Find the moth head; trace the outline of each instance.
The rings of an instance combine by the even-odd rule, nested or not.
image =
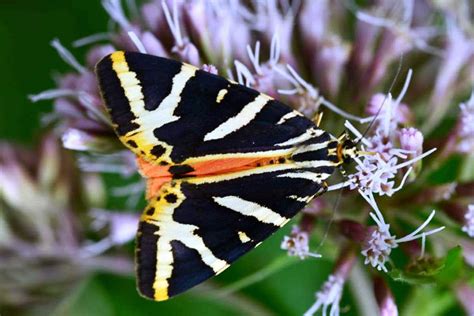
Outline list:
[[[356,143],[351,139],[349,137],[347,133],[343,133],[338,139],[337,152],[338,161],[341,163],[347,164],[351,162],[352,160],[360,155],[360,152],[357,147],[357,143]]]
[[[338,139],[337,152],[337,156],[340,163],[349,164],[353,159],[357,157],[369,155],[374,155],[376,152],[371,152],[360,150],[358,147],[359,142],[355,142],[351,139],[349,137],[347,133],[343,133]]]

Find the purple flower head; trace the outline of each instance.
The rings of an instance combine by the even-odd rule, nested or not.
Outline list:
[[[422,248],[422,256],[424,253],[425,245],[424,244],[426,236],[431,235],[443,230],[445,227],[440,227],[426,232],[420,233],[430,222],[433,218],[435,214],[434,209],[423,224],[419,226],[416,230],[402,238],[396,238],[390,231],[390,224],[386,223],[383,216],[378,207],[372,194],[361,194],[364,198],[375,211],[369,214],[373,220],[378,224],[369,230],[361,253],[365,258],[364,264],[370,264],[370,265],[380,271],[388,272],[388,270],[385,266],[391,253],[392,249],[397,248],[399,244],[422,238],[423,243]]]
[[[288,251],[288,255],[293,256],[297,256],[301,259],[304,259],[309,256],[317,258],[321,257],[321,255],[309,252],[309,237],[308,232],[301,230],[298,226],[294,225],[290,236],[285,236],[281,244],[281,249]]]
[[[105,44],[107,45],[102,45],[94,46],[87,52],[86,59],[88,68],[92,68],[104,57],[112,53],[116,50],[111,44]],[[95,82],[95,86],[97,87],[97,85]]]
[[[247,60],[246,46],[251,43],[251,37],[249,23],[251,16],[247,8],[241,3],[237,1],[211,1],[207,2],[199,1],[191,1],[184,4],[183,17],[188,30],[192,39],[200,46],[210,62],[224,66],[230,65],[232,59]],[[238,36],[233,36],[236,30],[238,30]]]
[[[291,65],[295,65],[292,50],[293,26],[294,28],[296,13],[299,8],[299,2],[285,3],[280,7],[278,1],[274,0],[270,0],[268,1],[264,1],[256,2],[255,8],[255,12],[251,20],[251,27],[260,32],[268,44],[272,41],[273,37],[276,35],[280,44],[280,52],[282,60]]]
[[[310,315],[321,309],[324,314],[339,315],[344,285],[359,253],[371,273],[379,274],[399,266],[398,257],[392,256],[392,249],[411,241],[409,257],[434,250],[441,255],[455,245],[461,245],[467,265],[473,265],[473,212],[464,200],[472,197],[469,153],[474,150],[474,94],[459,106],[459,114],[455,128],[450,128],[456,103],[472,89],[474,63],[473,40],[470,22],[461,11],[438,1],[373,1],[363,5],[341,3],[337,1],[251,1],[229,0],[215,1],[149,0],[137,7],[133,1],[103,0],[103,5],[112,21],[107,33],[99,33],[73,42],[73,47],[90,45],[84,58],[77,58],[57,40],[52,42],[60,57],[71,66],[71,70],[56,77],[56,87],[32,97],[33,100],[53,99],[54,112],[43,120],[52,122],[64,148],[82,151],[75,155],[80,174],[89,180],[90,200],[84,213],[92,225],[84,224],[82,219],[76,220],[81,229],[72,232],[74,247],[65,248],[79,255],[87,263],[106,257],[133,238],[138,218],[133,213],[102,211],[104,193],[98,180],[92,181],[96,172],[117,174],[126,179],[137,174],[136,157],[122,146],[115,135],[97,87],[93,66],[103,57],[116,50],[136,51],[190,63],[205,71],[223,76],[280,100],[295,109],[283,121],[305,115],[332,135],[340,135],[346,130],[360,151],[351,165],[346,164],[328,180],[328,191],[344,190],[340,201],[331,193],[317,197],[304,209],[289,235],[284,237],[280,245],[289,255],[301,258],[325,256],[326,261],[334,260],[332,247],[342,247],[332,273],[316,294],[316,300],[305,315]],[[57,161],[45,158],[38,180],[24,167],[18,167],[19,160],[31,167],[31,159],[7,159],[8,168],[0,178],[3,189],[0,199],[8,199],[7,207],[32,212],[19,198],[26,190],[49,216],[44,205],[74,205],[63,191],[70,186],[68,180],[54,172]],[[109,196],[125,198],[124,209],[136,209],[145,189],[145,179],[109,190]],[[375,277],[378,306],[365,314],[397,315],[397,308],[387,284]],[[456,226],[440,215],[436,220],[447,226],[445,238],[429,238],[434,247],[425,249],[426,237],[443,229],[430,226],[435,213],[424,213],[430,205],[437,205],[455,220]],[[459,173],[434,185],[440,176],[439,167],[445,166],[454,153],[463,160]],[[12,229],[0,210],[0,246],[9,243],[20,234]],[[52,185],[54,194],[40,190],[40,182]],[[55,233],[41,231],[41,238],[54,241]],[[415,230],[403,238],[403,229],[411,226]],[[311,241],[319,239],[320,245],[312,251]],[[29,223],[32,232],[37,235],[36,223]],[[450,205],[457,205],[455,217],[450,212]],[[416,229],[421,215],[428,218]],[[90,231],[97,239],[81,233]],[[433,159],[420,162],[431,154]],[[316,266],[321,260],[312,260]]]
[[[334,316],[339,315],[340,311],[340,302],[343,293],[344,285],[355,263],[356,256],[352,248],[348,248],[341,251],[341,252],[335,266],[332,274],[330,274],[326,282],[325,281],[320,290],[315,294],[316,300],[313,304],[304,314],[306,316],[313,316],[318,310],[322,309],[322,314],[326,316],[329,308],[329,315]]]
[[[457,132],[459,140],[457,147],[458,151],[462,153],[468,153],[474,151],[474,91],[473,91],[468,101],[460,104],[460,113],[458,123],[458,130]]]
[[[404,128],[400,130],[399,135],[399,140],[401,149],[413,152],[413,154],[418,155],[422,153],[423,143],[424,138],[422,133],[416,128],[411,127],[409,128]]]
[[[323,315],[326,315],[328,307],[330,307],[329,315],[333,316],[339,315],[340,309],[339,303],[342,297],[343,290],[344,284],[344,279],[340,276],[331,274],[328,279],[323,285],[320,291],[315,294],[316,298],[316,302],[312,305],[310,309],[304,313],[304,316],[311,316],[318,311],[321,307],[323,310]]]
[[[92,225],[93,229],[97,231],[106,228],[108,229],[108,235],[99,241],[89,243],[82,248],[81,251],[82,256],[86,257],[95,256],[105,252],[114,246],[119,246],[131,241],[135,238],[139,219],[139,215],[134,213],[112,212],[99,209],[93,209],[92,212],[93,221]]]
[[[473,238],[474,238],[474,204],[470,204],[472,205],[469,205],[467,210],[464,216],[465,221],[465,225],[462,227],[462,231],[466,232],[467,235]]]
[[[207,72],[217,75],[218,73],[218,69],[213,65],[203,64],[205,65],[202,65],[201,69]]]
[[[381,118],[385,115],[392,115],[394,120],[396,124],[405,124],[409,122],[412,115],[411,114],[408,105],[404,103],[397,104],[397,105],[392,102],[389,103],[388,100],[387,95],[381,93],[377,93],[371,97],[366,107],[365,111],[368,115],[375,116],[378,114]],[[395,113],[388,114],[391,110]]]
[[[25,303],[32,304],[54,304],[75,286],[88,277],[89,273],[97,269],[120,273],[131,271],[131,259],[112,255],[92,256],[86,258],[82,256],[88,228],[88,207],[103,204],[105,199],[105,191],[102,183],[96,174],[79,173],[70,154],[63,149],[55,136],[47,135],[42,140],[38,149],[34,150],[18,147],[8,143],[0,143],[0,235],[0,261],[9,264],[0,266],[0,281],[6,292],[0,299],[1,305],[22,309]],[[15,277],[22,274],[23,282],[18,282]]]

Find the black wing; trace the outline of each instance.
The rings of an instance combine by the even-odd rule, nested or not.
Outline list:
[[[210,177],[176,180],[164,185],[156,198],[151,199],[142,217],[137,240],[138,287],[142,295],[157,300],[165,300],[190,288],[221,272],[237,259],[255,247],[287,222],[315,196],[323,190],[316,172],[279,165],[259,169],[258,174],[254,170]]]
[[[172,60],[144,54],[118,51],[108,56],[99,62],[96,69],[102,93],[116,130],[122,142],[133,151],[147,160],[165,164],[187,163],[205,159],[216,159],[215,155],[242,154],[247,157],[273,151],[291,147],[323,133],[309,120],[296,111],[264,94],[216,75],[198,69],[190,65]]]

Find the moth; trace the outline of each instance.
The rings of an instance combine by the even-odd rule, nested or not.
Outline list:
[[[148,204],[141,216],[136,241],[136,255],[137,287],[142,296],[158,301],[162,301],[185,291],[226,269],[234,261],[257,246],[286,223],[315,197],[325,192],[327,178],[339,167],[359,154],[355,143],[344,134],[337,139],[297,111],[265,94],[184,63],[140,53],[117,51],[101,60],[95,67],[101,92],[116,133],[123,144],[136,154],[139,171],[147,180],[146,197]]]

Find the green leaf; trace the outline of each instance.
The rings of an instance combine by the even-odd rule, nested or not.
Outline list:
[[[389,276],[394,280],[399,282],[403,282],[415,285],[424,284],[428,284],[436,282],[434,276],[442,270],[444,265],[442,260],[434,258],[421,258],[411,263],[403,270],[398,269],[394,269],[389,272]]]
[[[109,299],[101,284],[93,278],[89,278],[83,282],[64,300],[60,303],[52,314],[54,316],[59,316],[66,315],[70,316],[93,315],[99,315],[103,316],[114,315],[113,305]]]
[[[196,294],[191,291],[179,296],[163,302],[157,302],[146,299],[140,296],[136,289],[136,282],[134,277],[126,277],[108,274],[99,274],[96,279],[102,286],[110,300],[114,308],[114,315],[120,316],[137,315],[195,315],[218,316],[223,315],[230,316],[246,314],[251,315],[256,315],[256,313],[249,312],[251,304],[244,305],[236,299],[232,300],[224,300],[213,297],[208,297]],[[85,315],[102,315],[100,314],[82,314]]]
[[[271,308],[275,315],[302,315],[315,301],[315,292],[319,290],[328,277],[331,272],[332,264],[324,258],[320,259],[309,258],[304,260],[297,259],[296,263],[290,265],[262,281],[244,289],[242,292]],[[344,301],[342,305],[347,304]]]
[[[295,257],[291,257],[284,255],[281,256],[261,269],[256,271],[252,274],[233,283],[225,287],[219,291],[219,295],[223,295],[224,296],[237,291],[241,290],[241,289],[263,280],[275,273],[276,273],[290,265],[294,264],[301,260]]]
[[[474,154],[471,153],[466,155],[463,161],[460,174],[459,177],[459,181],[462,182],[470,182],[474,181]]]
[[[428,276],[414,275],[413,275],[402,270],[397,269],[393,269],[395,270],[390,271],[389,275],[394,281],[407,283],[413,285],[430,284],[434,283],[434,279]]]
[[[462,249],[459,245],[449,250],[445,258],[444,267],[437,277],[437,282],[445,284],[452,284],[454,280],[461,276],[464,264],[462,253]]]
[[[226,297],[204,295],[205,292],[216,293],[218,290],[206,291],[210,284],[198,288],[194,291],[190,291],[185,294],[164,302],[155,302],[141,297],[137,292],[135,278],[108,274],[98,274],[85,281],[72,292],[50,315],[57,316],[74,316],[91,315],[110,316],[147,315],[196,315],[217,316],[224,315],[228,316],[249,315],[268,315],[272,314],[264,306],[246,297],[230,294]]]
[[[454,315],[454,313],[450,313],[451,309],[455,307],[456,301],[453,292],[449,291],[441,290],[431,286],[422,286],[414,288],[407,300],[404,305],[400,315],[405,316],[417,315],[418,316],[431,316]]]
[[[425,256],[425,257],[417,259],[408,264],[403,270],[395,268],[391,270],[388,274],[393,280],[415,285],[424,284],[448,284],[461,275],[463,265],[461,248],[459,246],[451,249],[447,254],[445,258],[437,258]]]
[[[428,182],[431,184],[443,184],[453,182],[457,180],[460,174],[461,168],[463,161],[463,156],[459,155],[453,155],[447,159],[437,168],[428,176]]]

